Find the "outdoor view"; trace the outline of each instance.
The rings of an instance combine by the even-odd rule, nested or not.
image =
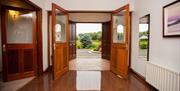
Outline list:
[[[148,52],[147,54],[148,50],[148,24],[139,24],[139,58],[142,60],[147,60],[147,56]]]
[[[76,41],[77,53],[77,57],[101,57],[101,45],[102,29],[102,24],[98,23],[77,23],[76,26]]]

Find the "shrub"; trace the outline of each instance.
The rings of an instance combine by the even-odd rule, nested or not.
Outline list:
[[[80,40],[81,44],[82,44],[82,48],[90,48],[91,44],[92,44],[91,37],[88,35],[83,35]]]
[[[82,49],[82,45],[80,41],[78,39],[76,42],[76,48],[81,49]]]
[[[148,41],[146,40],[141,40],[140,39],[139,44],[140,49],[147,49],[148,45]]]

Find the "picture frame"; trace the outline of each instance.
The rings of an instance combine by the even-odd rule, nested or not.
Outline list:
[[[179,12],[180,8],[180,0],[178,0],[176,1],[171,3],[163,7],[163,37],[180,37],[180,10]]]

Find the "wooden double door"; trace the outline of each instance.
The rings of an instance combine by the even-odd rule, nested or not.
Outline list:
[[[109,59],[110,59],[110,68],[112,72],[125,78],[128,76],[128,70],[129,50],[129,25],[130,27],[129,18],[130,20],[129,11],[129,5],[127,5],[117,10],[112,13],[111,26],[107,26],[111,24],[109,23],[104,23],[103,26],[104,31],[106,31],[103,35],[104,40],[102,41],[103,45],[101,45],[105,48],[107,48],[110,46],[109,51],[107,50],[103,50],[103,52],[106,51],[104,57],[104,58]],[[74,34],[76,33],[72,32],[75,28],[74,25],[76,24],[72,23],[70,25],[72,27],[69,27],[69,23],[68,13],[63,9],[57,5],[56,4],[52,4],[52,39],[53,59],[53,63],[52,61],[53,67],[53,77],[54,79],[58,79],[58,78],[69,70],[69,60],[74,57],[73,53],[69,53],[72,47],[72,49],[75,48],[69,45],[70,44],[74,44],[72,43],[76,41],[71,41],[71,39],[74,40],[75,38]],[[106,38],[109,34],[110,38]],[[105,45],[105,44],[109,44],[109,45]],[[71,34],[70,32],[71,29]],[[109,33],[108,31],[109,29]],[[71,54],[71,58],[70,57]]]
[[[4,81],[6,81],[18,79],[26,77],[33,76],[36,74],[37,59],[36,55],[37,55],[36,36],[36,13],[37,12],[28,10],[20,9],[14,9],[12,8],[10,9],[4,6],[3,8],[2,6],[1,13],[2,13],[1,20],[2,39],[2,43],[3,71],[3,75]]]

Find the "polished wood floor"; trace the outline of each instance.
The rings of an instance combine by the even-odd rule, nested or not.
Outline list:
[[[60,78],[55,81],[52,80],[52,76],[49,71],[42,76],[38,77],[34,79],[26,85],[20,89],[18,90],[21,91],[155,91],[155,90],[147,85],[143,84],[142,82],[138,80],[134,74],[130,73],[128,78],[126,79],[124,79],[120,78],[111,72],[109,71],[70,71],[68,72]]]
[[[71,60],[69,63],[69,69],[72,70],[88,70],[86,71],[90,70],[94,70],[98,71],[99,69],[99,71],[106,70],[110,70],[110,61],[108,60],[103,59],[99,58],[78,58]]]

